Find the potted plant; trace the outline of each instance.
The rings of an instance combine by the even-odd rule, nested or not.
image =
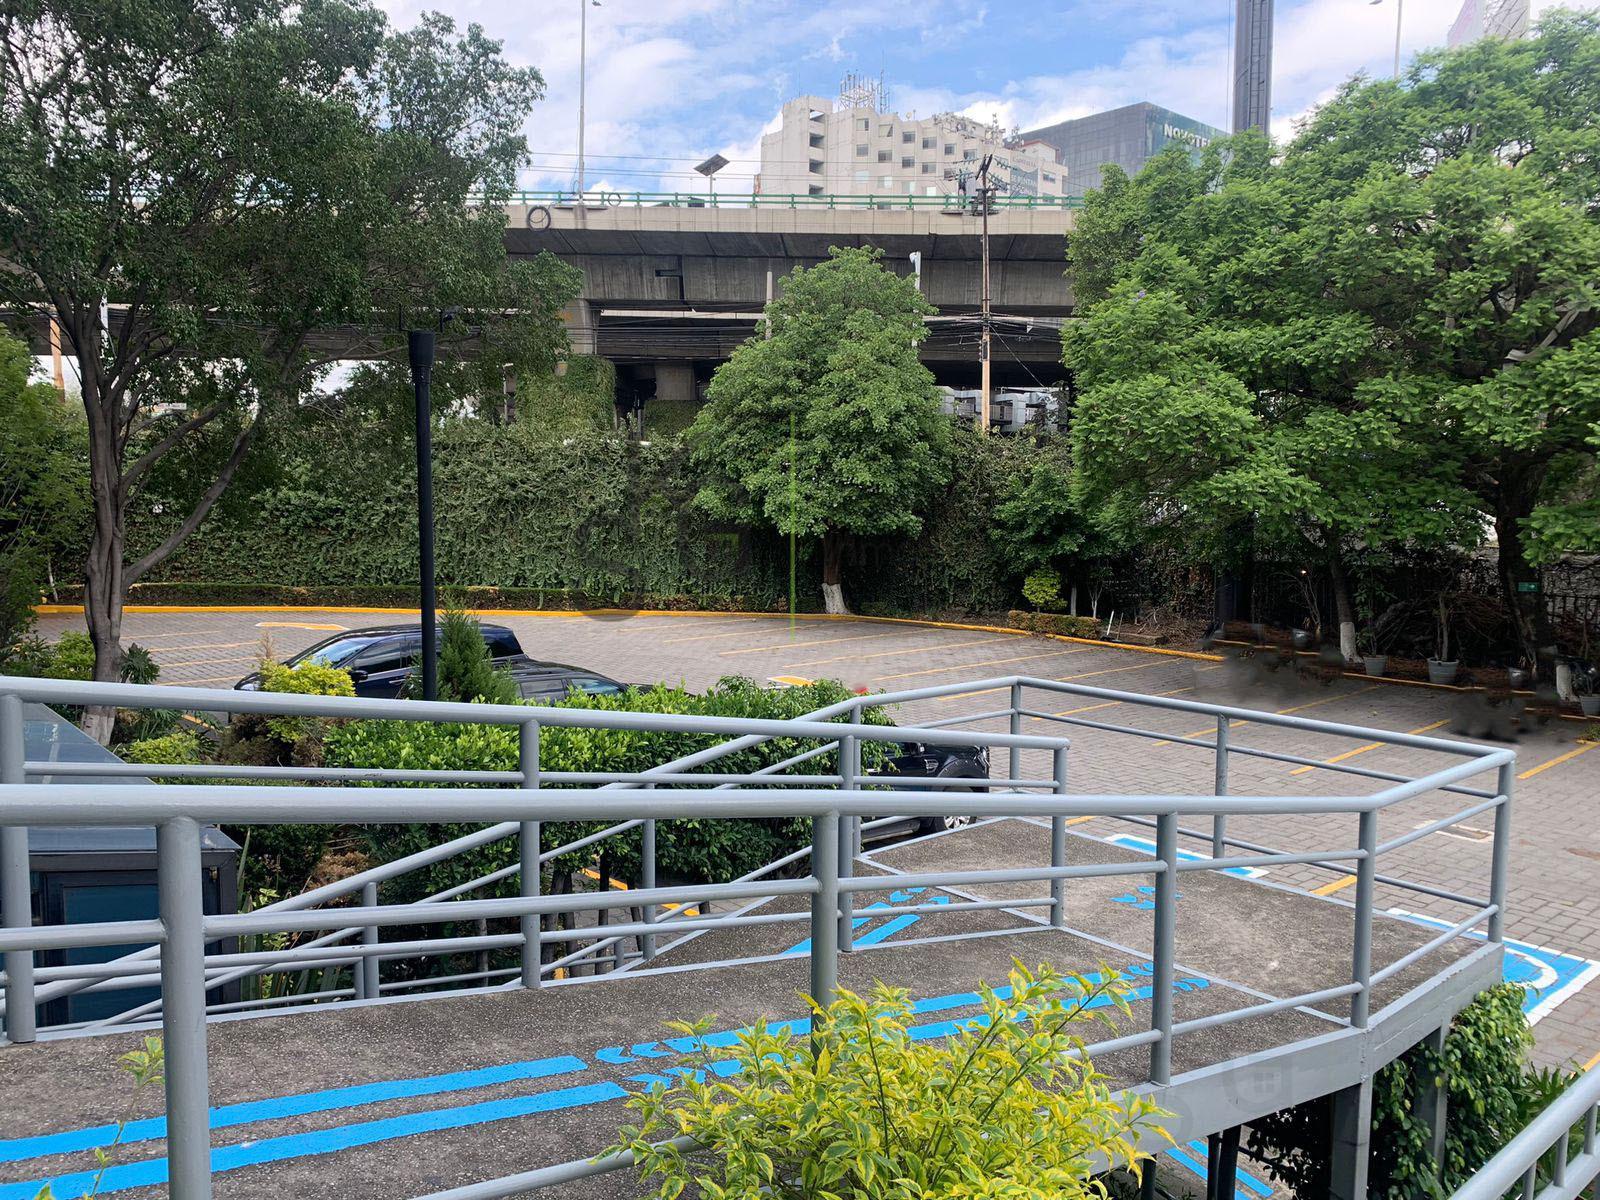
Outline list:
[[[1376,634],[1369,621],[1360,632],[1357,639],[1358,647],[1367,675],[1373,677],[1384,677],[1387,667],[1387,655],[1381,651]]]
[[[1573,670],[1572,675],[1572,688],[1577,697],[1583,715],[1591,717],[1600,716],[1600,679],[1596,679],[1599,673],[1594,667],[1586,670]]]
[[[1453,684],[1458,673],[1459,661],[1449,657],[1450,645],[1450,608],[1446,596],[1441,593],[1438,602],[1436,614],[1437,654],[1426,661],[1430,683],[1444,685]]]

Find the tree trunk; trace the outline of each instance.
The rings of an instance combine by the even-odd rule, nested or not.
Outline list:
[[[1495,526],[1498,544],[1497,573],[1502,597],[1524,664],[1533,670],[1538,683],[1553,687],[1555,680],[1555,646],[1537,569],[1529,564],[1520,522],[1531,512],[1531,503],[1523,503],[1523,495],[1533,495],[1533,488],[1505,487],[1495,514]],[[1517,584],[1530,581],[1537,588],[1532,592],[1519,592]]]
[[[124,525],[121,489],[121,441],[115,401],[106,404],[97,363],[80,352],[78,358],[89,437],[90,490],[93,508],[93,530],[86,560],[84,602],[86,625],[95,652],[94,681],[119,682],[124,658],[120,642],[124,602]],[[93,706],[86,708],[82,723],[84,731],[102,745],[109,743],[115,716],[114,707]]]
[[[1347,578],[1340,550],[1335,546],[1329,561],[1329,569],[1336,610],[1341,658],[1348,664],[1357,658],[1356,627]]]
[[[837,531],[830,529],[824,532],[822,545],[823,555],[823,571],[822,588],[825,611],[830,614],[848,615],[849,611],[844,600],[841,583],[841,566],[844,536]]]

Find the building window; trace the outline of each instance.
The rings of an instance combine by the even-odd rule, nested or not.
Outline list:
[[[916,163],[914,158],[910,156],[903,156],[900,161],[900,166],[904,169],[909,169],[915,167]]]
[[[857,144],[855,148],[855,155],[858,157],[866,157],[869,152],[869,147],[865,144]]]
[[[925,150],[932,150],[937,148],[937,139],[933,137],[923,137],[921,141],[921,148]]]
[[[945,143],[943,146],[943,155],[950,156],[954,154],[956,148],[953,143]]]
[[[962,156],[963,161],[975,161],[977,157],[977,151],[974,149],[965,149]]]
[[[823,160],[809,160],[808,165],[809,172],[815,174],[823,174],[825,164]]]
[[[878,132],[880,136],[887,137],[893,137],[894,128],[891,123],[880,124]]]
[[[880,187],[887,189],[893,188],[894,180],[891,175],[884,175],[880,177]]]
[[[1047,172],[1042,175],[1044,182],[1052,184],[1056,182],[1056,176]]]
[[[924,188],[924,194],[928,196],[934,196],[940,194],[938,187],[929,185]]]
[[[820,185],[808,185],[808,195],[814,196],[823,194],[825,189]]]
[[[870,130],[870,119],[866,118],[859,118],[855,123],[857,130],[866,131]]]
[[[854,171],[854,179],[859,182],[864,182],[869,179],[870,173],[864,169]]]
[[[917,184],[913,181],[908,181],[907,183],[906,190],[908,195],[915,195]]]
[[[937,164],[930,162],[923,162],[921,165],[921,174],[926,175],[930,175],[935,173],[937,169]]]
[[[912,130],[902,130],[902,142],[905,144],[913,144],[916,139],[916,133]]]
[[[877,154],[877,161],[880,163],[887,163],[892,161],[892,152],[887,150],[880,150]]]
[[[811,134],[809,137],[809,146],[812,148],[823,148],[825,144],[825,137],[821,134]]]

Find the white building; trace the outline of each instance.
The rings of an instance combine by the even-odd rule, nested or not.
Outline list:
[[[1055,147],[1004,136],[999,127],[947,112],[920,120],[866,106],[847,106],[813,96],[802,96],[783,105],[780,129],[763,136],[756,190],[765,195],[943,196],[959,194],[963,180],[975,191],[977,169],[985,155],[992,155],[991,181],[1004,195],[1057,197],[1067,195],[1066,172]]]

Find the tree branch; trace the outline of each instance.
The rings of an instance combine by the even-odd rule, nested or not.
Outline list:
[[[124,573],[124,586],[130,586],[163,561],[188,537],[198,528],[232,480],[262,425],[262,417],[258,414],[237,437],[229,457],[214,481],[179,527],[147,554],[131,565]]]
[[[124,497],[133,483],[187,435],[209,423],[224,410],[224,404],[220,400],[202,409],[199,413],[183,422],[144,453],[124,471],[119,486]]]

